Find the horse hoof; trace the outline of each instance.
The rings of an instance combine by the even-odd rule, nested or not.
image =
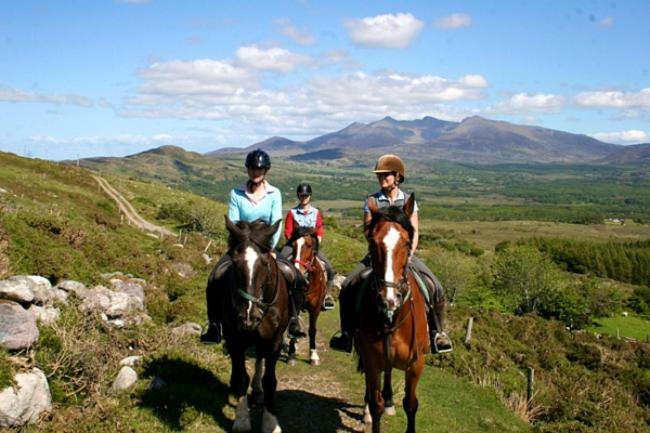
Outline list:
[[[295,366],[296,364],[296,359],[294,358],[289,358],[287,363],[288,363],[289,366]]]
[[[385,415],[390,416],[394,416],[396,413],[395,407],[393,406],[387,406],[389,407],[385,407],[384,412]]]
[[[262,433],[281,433],[282,430],[278,422],[276,417],[269,412],[265,408],[263,414],[262,421],[262,425],[261,429]]]
[[[310,362],[312,366],[319,366],[320,364],[320,360],[318,359],[311,359]]]

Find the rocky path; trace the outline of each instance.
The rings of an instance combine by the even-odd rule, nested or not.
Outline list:
[[[143,230],[163,236],[176,236],[176,234],[164,227],[150,223],[142,218],[125,198],[103,178],[97,175],[92,175],[93,177],[98,183],[101,189],[105,192],[117,203],[120,210],[126,217],[129,223]]]

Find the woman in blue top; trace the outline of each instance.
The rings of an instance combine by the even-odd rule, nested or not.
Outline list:
[[[247,169],[248,180],[238,187],[231,190],[228,211],[228,218],[234,223],[241,221],[251,222],[259,219],[269,224],[273,224],[282,218],[282,200],[280,191],[266,180],[266,175],[272,165],[269,155],[259,148],[247,154],[245,165]],[[206,290],[207,307],[209,324],[208,329],[201,336],[201,341],[206,344],[215,344],[221,342],[221,290]],[[299,305],[300,298],[290,303],[290,312],[292,317],[289,326],[289,334],[294,337],[301,337],[305,335],[298,318],[298,310],[294,305]],[[226,253],[215,266],[208,280],[221,280],[228,271],[232,263],[231,257]],[[281,228],[279,227],[273,237],[273,248],[275,248],[280,238]],[[299,287],[292,289],[292,296],[299,297],[302,288],[300,284],[295,284]],[[292,276],[295,282],[300,283],[299,276]]]

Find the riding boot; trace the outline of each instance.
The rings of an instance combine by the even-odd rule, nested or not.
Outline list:
[[[289,306],[290,318],[288,329],[288,337],[297,339],[306,337],[306,335],[300,317],[301,308],[298,307],[304,305],[304,280],[301,274],[295,271],[295,283],[292,291],[291,289]]]
[[[353,340],[352,336],[354,327],[353,322],[353,317],[354,311],[349,311],[354,309],[354,304],[352,299],[350,299],[353,292],[352,287],[348,286],[342,288],[339,297],[339,301],[341,330],[334,335],[330,340],[329,344],[331,349],[350,353],[352,352],[353,344]]]
[[[326,291],[322,306],[322,310],[331,310],[335,308],[335,302],[331,294],[331,290],[333,286],[334,281],[328,277]]]
[[[200,336],[201,343],[208,345],[220,343],[222,339],[221,324],[221,314],[222,306],[218,283],[217,281],[210,281],[206,290],[206,296],[208,315],[208,324],[207,328]]]
[[[434,303],[432,306],[429,306],[427,317],[429,328],[429,334],[431,346],[431,353],[442,353],[451,352],[453,348],[452,342],[448,335],[444,332],[444,314],[445,302],[443,301]]]

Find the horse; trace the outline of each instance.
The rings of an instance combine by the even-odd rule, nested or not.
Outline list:
[[[272,253],[272,237],[279,227],[280,221],[270,226],[261,220],[250,222],[239,221],[235,225],[226,215],[226,227],[229,233],[228,244],[228,253],[232,259],[232,265],[228,273],[227,283],[221,287],[224,299],[222,321],[223,331],[226,347],[231,359],[230,389],[238,400],[232,432],[251,431],[251,425],[247,392],[251,380],[245,366],[246,351],[249,347],[254,346],[256,359],[251,396],[252,404],[264,404],[262,419],[262,433],[277,433],[281,432],[275,412],[275,394],[277,386],[276,371],[276,364],[280,354],[284,333],[288,324],[288,291],[286,282]]]
[[[309,315],[309,336],[310,364],[316,366],[321,364],[316,348],[316,336],[317,330],[316,325],[327,290],[327,275],[324,264],[318,259],[319,241],[313,228],[299,226],[287,242],[292,248],[293,254],[292,260],[296,268],[304,277],[307,283],[305,296],[302,308],[307,310]],[[289,365],[295,365],[296,359],[296,339],[291,338],[289,343],[288,360]]]
[[[393,368],[405,371],[405,393],[403,405],[407,418],[407,433],[415,433],[415,417],[418,407],[416,388],[425,365],[425,355],[429,349],[428,328],[426,314],[426,302],[418,287],[416,279],[408,269],[409,254],[414,231],[409,219],[414,211],[415,199],[412,193],[404,206],[379,210],[375,201],[369,200],[368,206],[372,217],[368,227],[368,240],[373,272],[367,286],[362,290],[359,301],[358,326],[355,335],[355,348],[359,356],[359,367],[364,372],[366,385],[365,398],[364,423],[372,425],[372,433],[379,433],[381,416],[392,403],[391,373]],[[384,373],[384,385],[381,391],[381,373]]]

